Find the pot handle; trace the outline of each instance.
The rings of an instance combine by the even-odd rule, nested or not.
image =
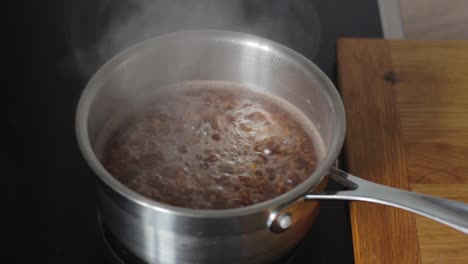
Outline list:
[[[451,227],[468,235],[468,204],[450,200],[389,187],[371,182],[352,175],[336,168],[331,167],[329,177],[349,189],[348,190],[332,192],[316,193],[307,193],[304,198],[305,201],[314,200],[349,200],[370,202],[387,205],[409,211],[429,218]]]
[[[333,180],[339,183],[348,189],[343,191],[314,193],[312,192],[305,195],[302,200],[304,201],[325,200],[344,200],[363,201],[376,203],[391,206],[409,211],[429,218],[451,227],[468,235],[468,204],[450,200],[389,187],[365,180],[333,167],[329,171],[329,177]],[[287,213],[288,210],[283,209],[270,215],[268,222],[268,226],[271,231],[277,233],[283,232],[290,228],[293,222],[293,215]]]

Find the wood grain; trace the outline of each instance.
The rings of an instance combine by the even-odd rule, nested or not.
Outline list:
[[[392,68],[390,50],[385,40],[369,40],[364,42],[356,39],[343,39],[338,41],[338,57],[339,81],[347,114],[347,138],[345,151],[347,158],[349,171],[366,179],[392,186],[409,189],[405,156],[399,124],[398,110],[395,106],[397,101],[391,82],[384,79],[391,74]],[[415,220],[413,215],[398,209],[367,203],[352,202],[350,206],[354,248],[356,263],[420,263],[418,243]]]
[[[390,41],[367,39],[346,39],[339,41],[339,81],[348,116],[348,129],[346,143],[346,154],[350,171],[364,178],[405,189],[410,186],[412,191],[468,202],[468,41]],[[350,207],[356,263],[468,263],[468,236],[443,225],[419,216],[396,215],[390,219],[388,214],[364,204],[352,203]],[[383,240],[392,237],[383,226],[391,225],[390,232],[405,229],[407,233],[400,237],[395,237],[386,244]],[[408,250],[418,257],[413,260],[407,255],[397,255],[388,251],[402,251]]]
[[[414,183],[440,184],[457,183],[468,183],[468,148],[464,146],[454,145],[443,143],[412,143],[412,142],[405,145],[407,156],[409,182]],[[468,194],[468,189],[466,191]]]
[[[399,80],[394,87],[397,91],[402,130],[406,142],[413,143],[439,143],[457,146],[468,146],[468,41],[389,41],[394,71],[399,75]]]
[[[442,263],[453,264],[468,263],[468,236],[453,229],[445,226],[426,218],[420,216],[416,216],[416,220],[418,231],[422,262],[426,264],[437,264]],[[468,184],[412,184],[411,190],[414,191],[427,194],[457,200],[463,202],[468,203]]]

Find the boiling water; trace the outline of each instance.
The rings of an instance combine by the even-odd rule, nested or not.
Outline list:
[[[232,83],[199,81],[174,85],[160,90],[145,101],[146,103],[131,111],[120,125],[115,129],[108,140],[101,159],[104,166],[114,177],[134,191],[158,201],[176,206],[200,209],[223,209],[241,207],[271,199],[294,188],[312,174],[318,161],[324,154],[321,140],[312,123],[298,110],[282,99],[246,88]]]

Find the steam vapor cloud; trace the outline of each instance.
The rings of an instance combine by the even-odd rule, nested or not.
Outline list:
[[[69,60],[78,73],[87,78],[95,72],[103,63],[122,50],[142,40],[172,32],[199,29],[217,29],[230,30],[250,33],[269,38],[287,45],[291,43],[296,43],[292,48],[310,57],[317,51],[320,38],[320,31],[319,20],[310,1],[291,0],[146,0],[82,0],[71,4],[66,31],[69,35],[69,43],[73,51]]]

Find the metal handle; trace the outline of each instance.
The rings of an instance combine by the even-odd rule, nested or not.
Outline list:
[[[330,178],[350,189],[349,190],[326,193],[310,193],[305,196],[304,200],[347,200],[364,201],[387,205],[403,209],[429,218],[444,224],[462,232],[468,235],[468,204],[450,200],[389,187],[367,181],[347,173],[336,168],[332,167],[330,170]]]

